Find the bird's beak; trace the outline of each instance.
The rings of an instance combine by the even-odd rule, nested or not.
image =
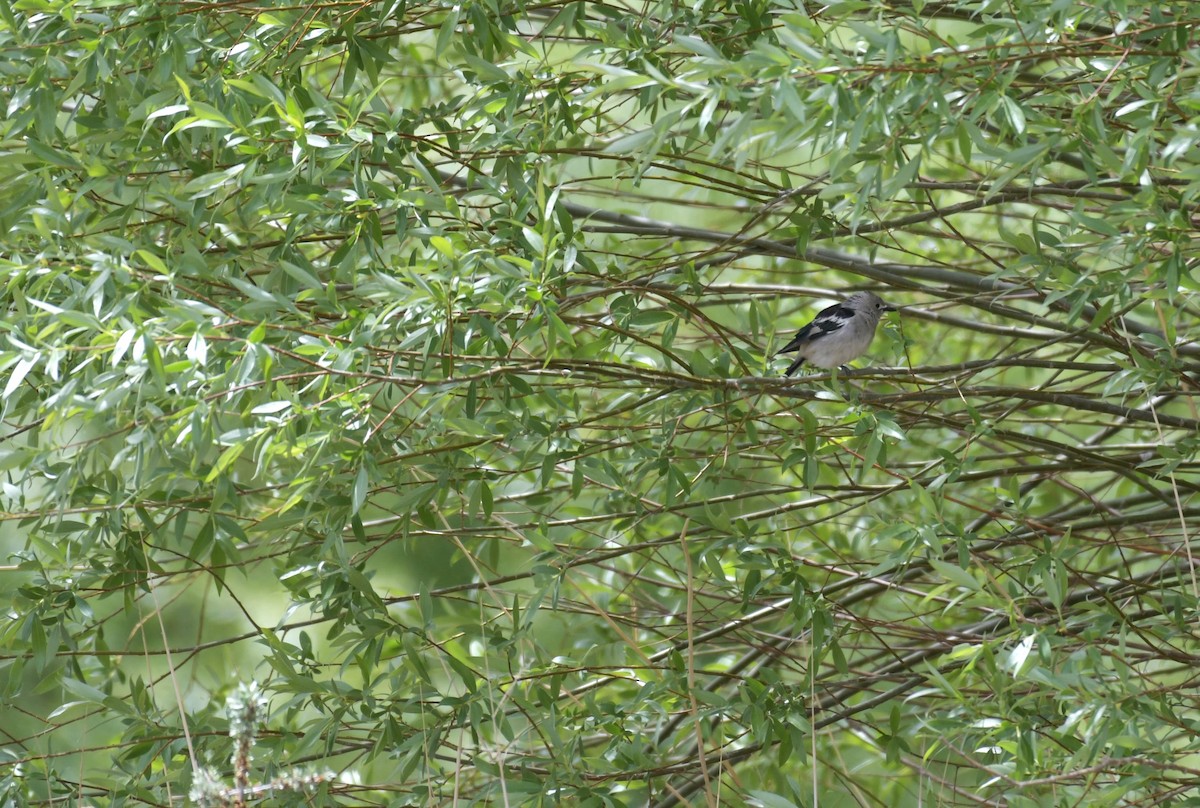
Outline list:
[[[895,306],[885,304],[883,308],[883,312],[897,312],[901,309]]]

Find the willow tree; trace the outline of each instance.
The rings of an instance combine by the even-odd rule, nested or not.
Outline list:
[[[105,804],[238,803],[277,786],[296,804],[697,805],[1146,805],[1197,800],[1197,426],[1196,196],[1200,183],[1200,5],[1182,0],[859,2],[390,1],[307,4],[24,0],[0,4],[2,291],[3,624],[0,792],[8,802]],[[821,307],[858,288],[900,307],[856,368],[782,378],[774,352]]]

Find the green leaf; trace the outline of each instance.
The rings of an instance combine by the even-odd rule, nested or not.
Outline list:
[[[1024,112],[1020,105],[1015,101],[1007,96],[1000,96],[1000,101],[1010,125],[1016,134],[1024,134],[1026,127],[1026,117]]]
[[[755,805],[761,806],[761,808],[799,808],[794,802],[774,793],[758,790],[751,789],[747,793]]]
[[[940,577],[955,585],[972,592],[981,592],[982,588],[976,578],[967,571],[957,565],[951,564],[935,559],[930,559],[928,563]]]
[[[3,392],[0,398],[8,399],[21,385],[27,376],[38,363],[38,356],[20,358],[10,370],[8,376]]]
[[[82,168],[79,162],[70,154],[33,139],[26,139],[26,148],[36,157],[44,163],[72,169],[78,169]]]
[[[494,82],[507,83],[511,81],[512,77],[501,67],[476,56],[470,53],[463,53],[463,60],[478,74],[481,79]]]

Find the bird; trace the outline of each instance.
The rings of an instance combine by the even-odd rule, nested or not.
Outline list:
[[[843,302],[825,308],[809,323],[801,328],[791,340],[774,355],[796,352],[797,356],[785,371],[785,376],[790,376],[806,362],[823,369],[843,366],[866,351],[872,341],[879,321],[883,313],[897,310],[872,292],[858,292],[851,295]]]

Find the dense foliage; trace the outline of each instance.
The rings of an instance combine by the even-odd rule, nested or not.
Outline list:
[[[21,0],[0,3],[0,176],[2,575],[8,618],[0,627],[0,794],[6,804],[168,805],[187,796],[234,804],[231,787],[304,782],[274,797],[289,804],[420,805],[1200,805],[1196,534],[1199,525],[1196,199],[1200,188],[1200,5],[1186,0],[998,0],[650,2],[380,0],[310,4]],[[861,287],[899,305],[856,370],[782,378],[772,352],[831,298]],[[260,722],[252,746],[229,694]]]

